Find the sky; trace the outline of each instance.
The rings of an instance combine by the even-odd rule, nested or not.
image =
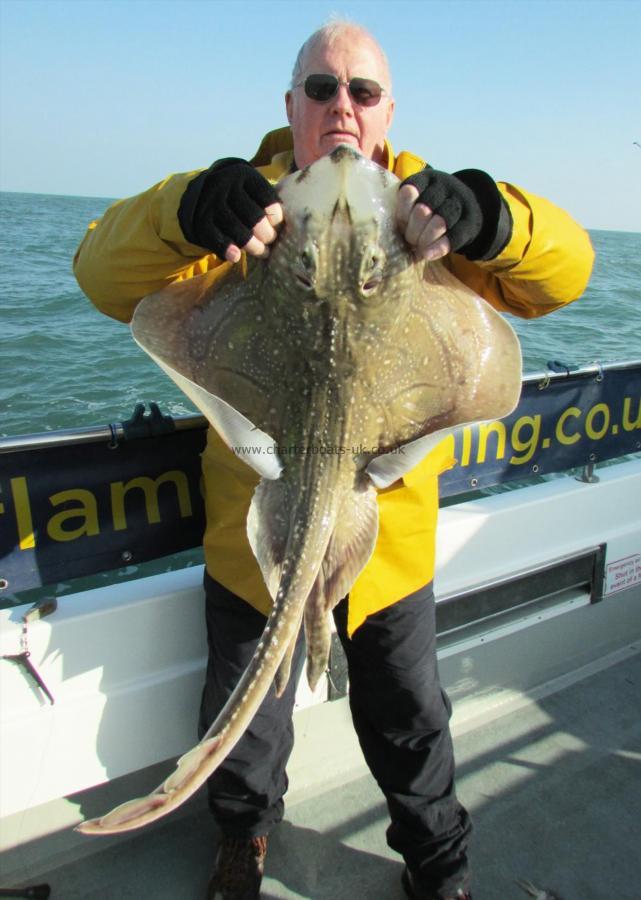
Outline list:
[[[391,66],[397,113],[389,136],[396,152],[409,149],[440,169],[479,168],[557,202],[588,228],[641,231],[641,145],[641,87],[641,0],[384,0],[260,0],[0,0],[0,190],[117,198],[138,193],[169,174],[201,168],[224,156],[252,157],[264,133],[286,123],[283,98],[297,51],[309,34],[335,14],[366,26],[385,48]]]

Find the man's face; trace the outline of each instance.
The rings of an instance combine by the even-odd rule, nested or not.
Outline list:
[[[386,92],[375,106],[361,106],[352,98],[346,85],[340,85],[337,94],[326,102],[318,102],[307,97],[302,85],[286,92],[287,116],[293,132],[295,161],[301,169],[331,152],[338,144],[351,144],[365,156],[380,164],[383,160],[384,140],[392,120],[394,101]],[[330,46],[321,44],[308,53],[300,80],[311,74],[333,74],[343,83],[357,76],[376,80],[385,90],[389,92],[389,75],[375,46],[361,35],[347,32],[338,37]]]

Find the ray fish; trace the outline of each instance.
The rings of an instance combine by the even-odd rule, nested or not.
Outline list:
[[[134,829],[161,817],[187,799],[208,778],[241,737],[273,682],[279,695],[285,690],[298,631],[304,622],[307,644],[307,676],[312,689],[327,667],[330,642],[329,612],[348,592],[374,550],[378,528],[377,491],[403,478],[455,425],[501,418],[516,406],[522,382],[519,340],[505,320],[441,264],[417,261],[397,230],[394,215],[399,179],[344,145],[303,170],[288,175],[278,186],[286,221],[267,259],[249,259],[221,278],[218,270],[167,287],[139,302],[131,327],[135,339],[201,410],[229,447],[261,476],[248,513],[246,534],[274,603],[256,652],[232,695],[200,743],[180,758],[174,771],[151,795],[122,804],[110,813],[77,826],[83,833],[104,834]]]

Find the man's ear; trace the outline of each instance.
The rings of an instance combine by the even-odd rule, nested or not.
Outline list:
[[[293,95],[291,90],[288,90],[285,95],[285,102],[287,117],[288,121],[291,126],[292,122]]]
[[[388,106],[387,118],[386,131],[390,128],[392,122],[395,106],[395,102],[393,98],[390,99]]]

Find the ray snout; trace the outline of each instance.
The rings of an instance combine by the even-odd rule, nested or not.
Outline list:
[[[394,203],[399,181],[394,175],[346,145],[341,145],[311,166],[291,174],[281,181],[278,187],[282,202],[291,211],[295,210],[305,231],[314,230],[314,223],[321,223],[324,228],[336,217],[343,218],[353,225],[372,220],[380,221]],[[380,183],[373,189],[372,178]]]

